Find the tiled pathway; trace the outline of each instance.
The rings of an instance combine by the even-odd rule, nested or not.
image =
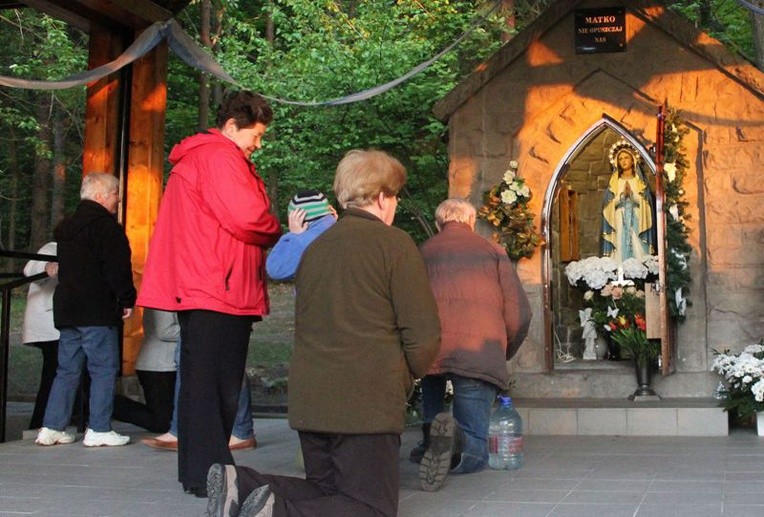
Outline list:
[[[420,434],[416,428],[404,432],[401,458],[402,482],[399,511],[400,517],[447,516],[578,516],[582,517],[637,516],[697,517],[726,515],[764,517],[764,440],[750,431],[733,431],[729,437],[696,438],[676,437],[591,437],[529,436],[526,440],[526,466],[517,472],[487,471],[471,475],[450,477],[441,492],[429,493],[419,491],[415,465],[404,459]],[[204,514],[205,501],[183,494],[176,480],[176,455],[170,452],[156,451],[137,443],[121,448],[86,449],[79,441],[72,445],[47,448],[35,446],[30,439],[0,444],[0,515],[185,517]],[[236,452],[236,461],[269,472],[300,476],[296,463],[297,437],[284,419],[256,419],[255,425],[260,445],[257,450]],[[129,425],[118,428],[129,433],[136,442],[145,435]]]

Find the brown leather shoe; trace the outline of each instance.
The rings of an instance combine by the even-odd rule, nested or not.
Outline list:
[[[141,444],[142,443],[156,449],[172,451],[178,451],[178,444],[177,440],[169,441],[165,441],[154,438],[145,438],[141,440]]]
[[[229,444],[229,449],[232,451],[236,450],[253,449],[257,447],[257,441],[255,435],[249,438],[234,444]]]

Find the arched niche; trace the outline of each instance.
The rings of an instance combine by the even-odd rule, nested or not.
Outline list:
[[[614,363],[606,361],[582,361],[583,346],[578,310],[583,308],[581,291],[569,285],[563,269],[569,262],[600,254],[600,242],[602,201],[612,170],[608,155],[612,145],[621,140],[628,142],[639,152],[649,188],[655,193],[655,165],[651,154],[631,132],[611,118],[605,116],[593,125],[571,146],[554,171],[545,194],[542,212],[542,232],[547,244],[542,259],[546,336],[546,369],[563,369],[628,367],[626,363]],[[573,361],[563,360],[564,354],[576,357]]]

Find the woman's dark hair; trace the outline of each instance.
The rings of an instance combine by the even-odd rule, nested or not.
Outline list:
[[[233,118],[238,128],[250,127],[257,123],[270,124],[273,118],[273,112],[265,99],[261,96],[250,91],[243,90],[232,92],[226,96],[218,109],[216,119],[217,127],[222,128],[229,119]]]

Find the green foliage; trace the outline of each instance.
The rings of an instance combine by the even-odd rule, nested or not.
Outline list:
[[[238,16],[227,19],[228,27],[221,41],[218,58],[240,84],[272,97],[309,102],[330,100],[376,86],[397,78],[431,57],[466,30],[476,13],[470,3],[441,1],[359,2],[349,7],[339,3],[293,0],[272,2],[269,7],[277,35],[272,43],[262,38],[250,19]],[[448,159],[443,136],[447,128],[431,114],[433,103],[454,86],[461,74],[455,56],[449,55],[444,60],[400,86],[364,102],[335,106],[309,107],[275,103],[276,116],[266,136],[263,150],[254,157],[264,178],[274,175],[279,179],[276,188],[277,204],[284,212],[288,201],[297,189],[318,188],[330,195],[335,166],[347,151],[354,148],[380,148],[399,158],[407,168],[409,176],[407,187],[395,224],[407,230],[419,241],[432,233],[432,213],[439,202],[446,197]],[[488,55],[498,47],[500,29],[488,30],[482,28],[465,45],[474,60]]]
[[[14,249],[28,249],[30,236],[30,218],[27,214],[34,192],[33,174],[37,160],[54,158],[66,173],[67,179],[63,193],[65,206],[70,207],[78,200],[82,146],[84,99],[84,87],[50,92],[2,88],[0,92],[0,196],[6,201],[15,201],[16,214],[10,214],[15,204],[4,201],[0,206],[0,234],[5,245],[13,244]],[[14,49],[13,52],[0,53],[0,75],[15,76],[33,79],[58,79],[87,69],[87,39],[84,34],[60,21],[41,14],[31,9],[3,11],[0,17],[0,35],[6,47]],[[53,128],[58,123],[62,144],[56,156],[53,140],[42,139],[40,132],[44,125]],[[5,240],[12,232],[16,237],[12,243]],[[14,216],[16,224],[13,229],[8,227]],[[46,191],[41,194],[50,199],[51,193]],[[51,106],[42,112],[40,106]]]
[[[665,187],[665,206],[668,212],[666,219],[666,238],[667,242],[666,265],[667,298],[672,319],[681,323],[686,319],[686,307],[693,305],[688,298],[691,280],[689,264],[692,249],[688,241],[690,230],[686,223],[690,218],[687,209],[688,204],[684,198],[683,185],[689,166],[682,143],[683,138],[690,130],[683,124],[680,112],[670,108],[666,114],[664,138],[664,165],[663,183]]]
[[[660,341],[647,340],[645,331],[635,326],[620,329],[610,334],[613,340],[634,359],[635,363],[639,366],[643,366],[654,363],[660,354]]]
[[[682,0],[669,2],[671,9],[680,12],[699,28],[738,52],[750,61],[755,61],[755,49],[749,12],[736,0]]]

